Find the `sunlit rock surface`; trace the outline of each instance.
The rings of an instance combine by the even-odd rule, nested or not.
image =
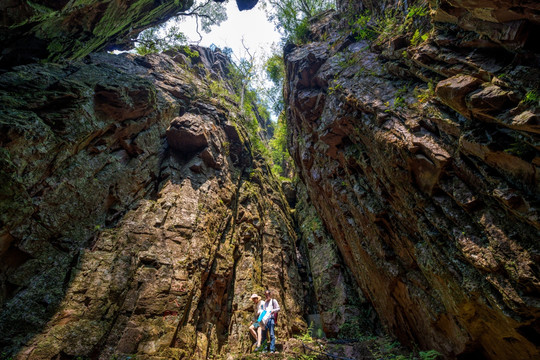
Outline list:
[[[3,103],[9,107],[2,117],[2,206],[0,347],[8,354],[18,354],[17,359],[46,359],[75,356],[109,359],[114,355],[129,354],[165,358],[205,358],[219,354],[250,352],[252,341],[248,334],[252,311],[251,295],[272,287],[283,310],[277,331],[283,339],[304,330],[304,285],[299,276],[296,235],[287,200],[266,164],[252,151],[238,105],[219,98],[208,88],[210,76],[220,78],[220,53],[205,52],[204,62],[217,65],[209,68],[194,66],[204,61],[179,54],[141,57],[129,55],[93,55],[89,60],[62,65],[24,65],[0,76]]]
[[[194,4],[193,0],[77,0],[39,0],[35,1],[17,0],[11,0],[0,3],[0,43],[2,50],[0,57],[0,67],[7,67],[44,59],[55,62],[65,59],[78,59],[97,51],[118,49],[125,50],[133,48],[135,39],[142,30],[158,25],[179,14],[189,12],[190,7]],[[247,10],[253,8],[259,0],[236,0],[239,10]]]
[[[343,17],[330,14],[312,27],[312,41],[305,45],[286,48],[286,99],[288,110],[290,149],[310,198],[364,295],[374,306],[385,327],[403,341],[439,351],[449,358],[532,359],[539,357],[539,250],[540,226],[538,210],[539,173],[537,123],[539,108],[538,100],[526,101],[526,94],[539,86],[538,49],[532,40],[538,21],[533,3],[523,2],[518,9],[509,1],[490,2],[490,10],[482,10],[477,2],[443,2],[431,5],[436,15],[435,30],[426,41],[410,47],[410,33],[374,44],[332,30]],[[355,5],[381,15],[387,3],[366,1]],[[441,14],[449,10],[467,15],[471,22],[443,18]],[[526,25],[527,31],[495,33],[499,29],[516,26]],[[511,20],[505,15],[519,11]],[[478,42],[467,46],[464,39]],[[478,41],[487,45],[479,49]]]

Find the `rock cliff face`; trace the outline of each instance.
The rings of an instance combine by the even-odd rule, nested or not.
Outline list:
[[[283,310],[278,331],[283,338],[306,328],[303,313],[304,288],[297,269],[296,235],[288,204],[276,180],[251,146],[244,124],[246,116],[227,95],[229,88],[221,80],[225,56],[199,48],[200,56],[190,59],[182,54],[138,56],[93,55],[84,62],[20,66],[0,76],[2,87],[2,167],[2,200],[0,348],[7,354],[18,354],[17,359],[48,359],[81,356],[106,359],[123,354],[165,358],[206,358],[217,354],[245,352],[252,346],[247,330],[252,314],[251,293],[262,293],[264,287],[273,288]]]
[[[13,1],[1,4],[0,113],[0,348],[3,355],[19,359],[126,358],[134,354],[145,359],[202,359],[243,354],[252,346],[247,330],[253,310],[249,295],[270,286],[282,308],[277,335],[283,339],[306,329],[306,315],[318,314],[327,336],[355,337],[379,323],[405,343],[439,351],[451,359],[537,359],[540,355],[540,318],[539,121],[540,49],[534,35],[540,27],[537,1],[429,1],[429,12],[420,1],[339,1],[337,14],[327,12],[312,27],[310,44],[285,47],[289,144],[302,184],[278,184],[254,143],[252,114],[240,108],[226,79],[226,56],[206,49],[146,56],[95,54],[95,50],[124,46],[141,30],[191,6],[192,1]],[[239,7],[248,8],[257,1],[238,1]],[[371,345],[357,345],[369,356]]]
[[[288,46],[285,55],[287,74],[285,94],[288,109],[290,150],[309,195],[322,221],[331,234],[362,293],[374,306],[385,327],[403,341],[438,350],[447,356],[463,359],[538,359],[540,342],[539,295],[540,227],[538,205],[540,163],[538,153],[538,91],[540,80],[538,47],[533,35],[538,26],[538,3],[499,1],[495,2],[439,1],[430,3],[433,27],[423,39],[415,38],[414,30],[369,40],[369,24],[377,26],[376,19],[389,18],[386,9],[393,1],[340,3],[340,9],[372,10],[365,33],[345,28],[340,32],[332,31],[346,14],[328,15],[312,27],[312,42],[298,47]],[[393,8],[403,8],[406,4],[400,2]],[[404,16],[396,22],[406,22]]]
[[[353,339],[361,334],[373,333],[377,330],[378,318],[371,305],[355,285],[349,270],[345,265],[334,240],[326,230],[315,209],[310,202],[307,189],[303,183],[298,183],[296,191],[297,203],[295,209],[295,217],[297,218],[302,252],[307,255],[307,276],[312,278],[312,284],[305,286],[306,290],[313,289],[313,309],[307,309],[309,314],[317,314],[320,319],[320,324],[326,336],[332,338],[339,337],[349,339]],[[311,304],[307,303],[307,307]]]
[[[83,0],[38,0],[34,1],[20,0],[10,0],[0,3],[0,43],[3,49],[0,59],[0,67],[18,65],[42,59],[55,62],[67,59],[79,59],[91,53],[105,49],[129,49],[133,47],[133,41],[141,31],[164,22],[170,18],[186,11],[193,5],[194,0],[97,0],[93,1]],[[250,9],[257,4],[258,0],[236,0],[239,10]]]
[[[181,1],[126,0],[114,1],[109,0],[97,1],[66,1],[32,1],[15,0],[4,2],[0,7],[2,14],[0,42],[4,48],[0,61],[0,65],[7,66],[32,62],[38,59],[47,59],[51,61],[58,61],[66,58],[77,59],[96,51],[101,50],[108,45],[132,48],[132,42],[142,30],[160,23],[179,12],[187,9],[193,4],[193,0]]]

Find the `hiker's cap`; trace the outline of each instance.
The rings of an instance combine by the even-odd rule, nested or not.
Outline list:
[[[252,294],[251,297],[251,299],[258,298],[260,297],[256,294]]]

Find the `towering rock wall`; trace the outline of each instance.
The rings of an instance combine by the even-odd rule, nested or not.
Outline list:
[[[126,353],[145,357],[202,359],[219,354],[249,351],[252,341],[247,332],[252,312],[251,294],[271,287],[283,310],[277,332],[283,339],[305,328],[303,313],[304,290],[297,268],[296,236],[286,199],[264,161],[253,149],[243,124],[248,121],[222,77],[226,59],[222,54],[199,48],[201,55],[190,58],[181,54],[138,56],[91,55],[87,60],[66,65],[24,65],[0,75],[3,110],[1,119],[1,198],[2,202],[0,347],[4,353],[18,359],[41,359],[85,357],[106,359]]]
[[[405,9],[408,2],[362,2],[340,3],[340,9],[372,10],[356,27],[333,31],[338,25],[357,20],[360,12],[329,14],[312,27],[312,43],[287,47],[285,57],[287,73],[285,96],[288,109],[290,150],[316,210],[336,243],[364,296],[372,303],[386,328],[404,341],[428,349],[436,349],[450,358],[531,359],[539,357],[539,238],[538,198],[539,182],[538,123],[539,53],[533,34],[538,25],[536,2],[489,2],[441,1],[430,3],[431,26],[420,10],[413,19],[387,9]],[[420,31],[415,40],[415,28],[399,27],[411,20]],[[377,33],[387,23],[390,33]]]
[[[176,0],[158,1],[149,0],[91,1],[80,0],[76,1],[34,1],[16,0],[3,3],[0,7],[2,14],[0,42],[4,48],[0,61],[1,66],[10,66],[33,62],[38,59],[47,59],[51,61],[59,61],[63,59],[77,59],[109,46],[132,48],[134,40],[140,31],[163,22],[174,15],[187,9],[193,4],[193,0],[181,1]]]
[[[301,242],[301,248],[306,255],[307,276],[312,279],[312,284],[305,286],[306,289],[313,289],[312,302],[305,304],[308,315],[308,321],[314,320],[313,331],[316,335],[316,329],[319,324],[316,321],[318,316],[325,335],[330,338],[337,338],[354,339],[366,334],[374,334],[378,329],[378,321],[377,316],[372,306],[362,293],[353,280],[350,271],[345,265],[337,247],[336,242],[329,234],[308,197],[308,191],[303,183],[298,182],[296,186],[296,196],[295,217],[298,223],[298,231]],[[309,314],[317,314],[314,319],[309,318]],[[309,308],[310,304],[314,308]]]
[[[0,3],[0,43],[3,49],[0,55],[0,68],[29,63],[44,59],[48,61],[57,62],[69,59],[79,59],[91,53],[104,50],[119,49],[127,50],[133,48],[135,39],[141,31],[160,24],[177,15],[190,13],[189,8],[194,4],[193,0],[54,0],[10,0]],[[252,9],[259,0],[236,0],[239,10]],[[213,0],[220,3],[225,0]]]

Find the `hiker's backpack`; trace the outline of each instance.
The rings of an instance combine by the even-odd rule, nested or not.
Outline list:
[[[277,312],[274,312],[273,317],[274,315],[274,325],[277,325],[278,317],[278,315],[279,311],[275,311]],[[273,299],[272,298],[273,304],[273,306],[277,307],[277,303],[275,301],[277,300]]]

